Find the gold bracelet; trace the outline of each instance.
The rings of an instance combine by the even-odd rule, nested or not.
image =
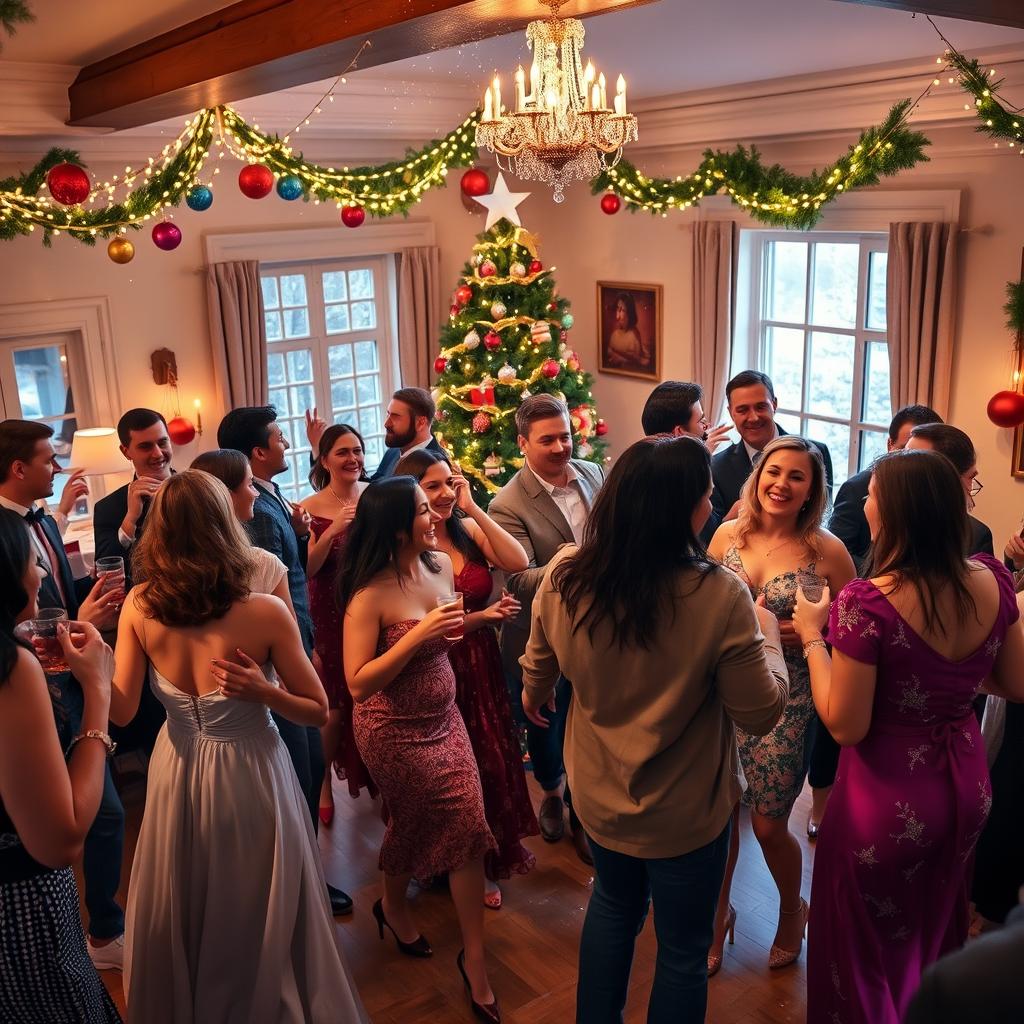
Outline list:
[[[803,657],[806,661],[811,650],[818,647],[825,648],[827,649],[827,645],[823,638],[820,637],[813,639],[803,645],[802,650]]]
[[[99,730],[89,730],[73,737],[66,751],[65,757],[69,758],[76,744],[84,739],[96,739],[103,743],[106,748],[108,756],[112,756],[117,748],[117,743],[106,733]]]

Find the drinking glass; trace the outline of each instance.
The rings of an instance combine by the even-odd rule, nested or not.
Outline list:
[[[106,593],[116,590],[124,590],[125,582],[125,569],[123,556],[111,556],[96,559],[95,566],[97,575],[105,574],[101,593]]]
[[[65,609],[60,608],[40,609],[37,616],[19,625],[16,632],[22,638],[30,643],[45,673],[49,675],[64,673],[70,671],[60,640],[57,635],[57,628],[60,623],[67,625],[68,615]]]
[[[462,592],[455,592],[437,597],[437,606],[444,609],[453,608],[463,609],[464,605]],[[464,637],[464,626],[460,625],[457,630],[457,635],[445,635],[443,639],[453,642],[461,641]]]

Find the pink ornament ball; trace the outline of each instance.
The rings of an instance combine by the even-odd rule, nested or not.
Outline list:
[[[157,247],[164,251],[171,251],[177,248],[182,240],[182,231],[172,221],[164,220],[155,225],[152,231],[152,240]]]

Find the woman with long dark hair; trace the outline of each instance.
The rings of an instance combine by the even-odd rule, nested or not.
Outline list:
[[[788,693],[777,622],[768,610],[756,607],[744,583],[708,558],[698,538],[710,514],[710,453],[697,438],[658,436],[636,442],[619,457],[593,507],[580,548],[563,547],[549,564],[532,606],[532,633],[523,660],[523,709],[541,728],[547,722],[539,710],[551,701],[560,672],[573,681],[573,699],[566,724],[565,761],[577,811],[590,842],[596,875],[581,939],[576,1020],[584,1024],[621,1022],[635,940],[653,898],[658,934],[657,966],[648,1009],[648,1024],[695,1024],[704,1020],[707,998],[706,958],[729,839],[731,812],[741,793],[735,769],[735,725],[754,735],[769,732],[783,711]]]
[[[73,644],[67,628],[57,634],[65,659],[81,685],[84,702],[80,732],[73,738],[67,716],[61,711],[33,652],[15,636],[15,625],[35,616],[42,571],[32,550],[25,522],[15,512],[0,508],[0,980],[0,1020],[31,1024],[110,1024],[121,1020],[89,957],[79,910],[79,896],[72,868],[99,807],[107,753],[112,746],[107,732],[112,655],[95,628],[87,623],[72,623],[78,642]]]
[[[520,603],[504,591],[496,602],[490,602],[493,587],[490,566],[506,572],[519,572],[528,568],[528,557],[520,544],[476,505],[465,477],[441,454],[421,448],[401,458],[395,473],[415,476],[439,520],[436,525],[437,547],[451,558],[456,592],[462,593],[465,613],[465,637],[448,651],[456,682],[456,702],[472,743],[480,776],[487,821],[498,846],[484,860],[486,883],[485,906],[499,909],[503,900],[498,880],[529,872],[536,859],[520,840],[540,832],[529,795],[495,629],[520,611]]]
[[[986,759],[972,702],[980,688],[1012,700],[1024,700],[1024,641],[1011,576],[996,559],[979,553],[966,559],[968,522],[961,481],[946,457],[927,450],[885,454],[876,462],[864,510],[874,547],[869,579],[855,579],[842,590],[830,611],[827,588],[818,601],[800,593],[793,621],[809,666],[814,702],[821,720],[844,749],[815,854],[808,953],[808,1021],[842,1020],[846,1024],[900,1024],[925,966],[966,941],[968,928],[967,872],[992,801]],[[822,636],[827,621],[831,656]]]
[[[453,639],[462,636],[464,611],[453,603],[454,583],[451,558],[436,550],[438,519],[413,476],[396,476],[371,483],[360,500],[339,576],[339,602],[344,611],[344,653],[346,680],[355,702],[353,725],[358,749],[382,792],[389,816],[379,859],[384,878],[383,896],[373,906],[381,939],[390,928],[402,953],[420,958],[432,955],[431,946],[415,926],[405,897],[409,880],[447,873],[465,947],[457,959],[476,1017],[493,1023],[501,1019],[485,966],[483,934],[484,856],[496,846],[485,818],[480,782],[470,741],[455,702],[455,681],[448,655]]]
[[[357,797],[364,786],[373,797],[377,789],[359,754],[352,732],[352,698],[345,683],[342,647],[342,617],[337,601],[336,586],[342,551],[354,518],[359,499],[368,482],[365,470],[365,445],[359,431],[346,424],[336,424],[327,428],[321,436],[309,480],[317,492],[301,503],[311,516],[311,538],[306,569],[311,614],[314,624],[314,641],[319,673],[328,697],[329,707],[328,723],[321,730],[325,759],[340,779],[346,780],[350,796]],[[319,814],[322,824],[330,826],[335,814],[331,768],[324,775],[319,802]]]

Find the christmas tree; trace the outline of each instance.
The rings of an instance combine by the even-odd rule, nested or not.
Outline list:
[[[520,402],[530,394],[549,393],[564,400],[570,410],[575,457],[601,463],[604,459],[606,425],[598,418],[591,391],[592,377],[584,371],[568,337],[574,321],[567,300],[556,295],[553,270],[545,269],[540,261],[536,236],[502,218],[480,236],[454,295],[448,322],[441,331],[441,351],[433,366],[439,378],[433,394],[438,409],[434,432],[440,443],[451,453],[472,485],[476,500],[483,508],[524,463],[517,442],[515,413]]]

